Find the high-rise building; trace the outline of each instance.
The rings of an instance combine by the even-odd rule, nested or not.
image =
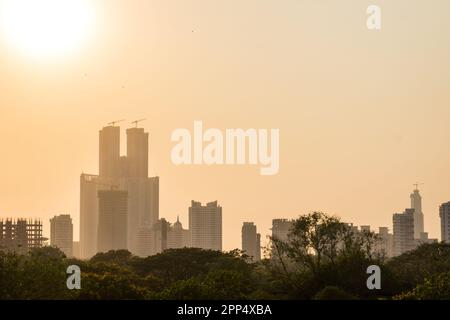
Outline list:
[[[50,245],[58,248],[68,257],[73,257],[73,227],[72,220],[70,215],[59,215],[54,217],[50,219]]]
[[[42,237],[42,222],[39,220],[33,220],[19,219],[15,220],[7,219],[0,219],[0,249],[14,251],[21,254],[28,252],[29,249],[42,247],[43,243],[46,239]]]
[[[195,248],[208,249],[222,251],[222,207],[217,205],[217,201],[211,202],[204,206],[202,206],[200,202],[192,201],[189,210],[189,227],[191,238],[191,246]]]
[[[144,225],[139,228],[137,236],[137,245],[136,249],[135,254],[140,257],[147,257],[154,254],[154,235],[153,228],[148,225]]]
[[[414,209],[405,209],[404,213],[397,213],[393,215],[393,225],[394,247],[394,256],[400,255],[405,252],[415,249],[417,245],[417,243],[414,238]]]
[[[128,178],[148,178],[148,152],[149,134],[145,132],[143,128],[131,128],[126,130],[127,136],[127,151],[128,173]]]
[[[422,198],[420,194],[418,189],[416,188],[410,196],[411,200],[411,208],[414,209],[414,238],[416,239],[420,239],[422,231],[423,233],[424,231],[424,216],[422,210]]]
[[[292,220],[284,219],[273,219],[272,222],[272,237],[281,241],[287,241],[288,239],[288,235],[290,232],[293,226],[293,222]]]
[[[153,250],[152,254],[156,254],[161,253],[167,249],[168,247],[168,235],[170,224],[163,218],[153,225]]]
[[[98,223],[98,191],[101,186],[99,183],[99,177],[94,175],[82,174],[80,177],[80,258],[85,259],[91,258],[93,256],[97,253],[97,245],[98,239],[97,235]]]
[[[108,126],[99,131],[99,175],[104,178],[109,179],[119,178],[120,174],[120,161],[120,127],[112,126]]]
[[[261,259],[261,234],[259,233],[257,233],[257,245],[256,243],[257,248],[256,255],[255,254],[255,259],[256,261],[260,261]]]
[[[189,238],[189,230],[183,229],[183,227],[181,223],[177,217],[177,221],[171,226],[170,227],[168,231],[167,244],[168,249],[177,249],[186,247],[190,247]]]
[[[274,240],[285,242],[288,241],[288,236],[293,226],[293,220],[283,219],[273,219],[272,222],[272,243],[271,254],[272,258],[278,256],[279,252],[277,245],[276,247],[276,243]]]
[[[97,247],[99,252],[106,252],[110,250],[114,250],[127,249],[127,221],[128,199],[128,192],[120,190],[98,190],[99,206],[98,233],[98,243]]]
[[[255,261],[260,260],[261,255],[260,240],[260,236],[257,232],[256,225],[252,222],[244,222],[242,228],[242,251],[250,257]]]
[[[377,251],[381,251],[384,252],[385,256],[389,258],[390,258],[394,256],[394,237],[392,233],[389,233],[389,229],[386,227],[379,227],[379,233],[378,231],[379,241],[376,247]]]
[[[450,202],[446,202],[448,203],[443,203],[440,207],[440,211],[441,233],[441,241],[445,242],[446,243],[450,243]]]
[[[82,258],[90,258],[98,252],[97,244],[98,240],[98,191],[107,190],[114,186],[128,192],[127,227],[127,249],[136,254],[139,248],[145,247],[145,242],[142,246],[139,239],[146,239],[139,236],[141,227],[155,224],[159,218],[159,177],[148,177],[148,134],[141,128],[132,128],[127,130],[127,156],[120,156],[120,127],[112,126],[107,126],[100,131],[99,146],[99,175],[82,174],[80,180],[80,252]]]

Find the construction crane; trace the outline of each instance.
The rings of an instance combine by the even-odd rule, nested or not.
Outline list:
[[[119,123],[125,121],[125,119],[120,120],[113,121],[109,123],[108,124],[108,125],[115,126],[116,123]]]
[[[137,128],[138,124],[143,121],[148,120],[146,119],[139,119],[141,120],[137,120],[130,123],[135,125],[135,128]]]

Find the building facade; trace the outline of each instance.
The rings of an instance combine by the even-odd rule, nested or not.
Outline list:
[[[204,207],[200,202],[192,201],[189,210],[189,226],[191,247],[200,248],[207,250],[215,250],[222,251],[222,207],[217,205],[217,201],[208,203]]]
[[[411,208],[414,209],[414,238],[417,239],[421,239],[421,233],[425,232],[424,231],[424,216],[422,210],[422,198],[420,194],[418,189],[416,188],[410,196],[411,202]]]
[[[112,186],[128,192],[127,226],[127,249],[135,254],[146,244],[140,244],[140,229],[147,225],[153,226],[159,220],[159,177],[148,177],[148,145],[149,135],[141,128],[131,128],[127,130],[127,156],[120,156],[120,127],[108,126],[99,131],[99,175],[82,174],[80,180],[80,253],[83,258],[90,258],[99,251],[97,247],[98,241],[98,192],[102,190],[109,190]]]
[[[445,242],[446,243],[450,243],[450,202],[446,202],[448,203],[443,203],[440,207],[439,213],[440,217],[441,233],[441,241]]]
[[[416,248],[417,244],[414,238],[414,209],[405,209],[404,213],[397,213],[393,215],[393,226],[394,248],[394,256],[400,255],[405,252],[412,250]]]
[[[242,239],[242,251],[250,257],[254,261],[259,261],[261,258],[260,236],[257,232],[257,226],[252,222],[244,222],[242,228],[242,233],[241,231]]]
[[[14,220],[10,219],[0,219],[0,250],[14,251],[20,254],[24,254],[28,252],[29,249],[42,247],[43,243],[46,239],[42,235],[42,224],[41,220],[21,219]]]
[[[127,227],[128,195],[128,191],[116,190],[100,190],[98,193],[99,203],[98,236],[98,241],[97,248],[98,252],[106,252],[110,250],[116,250],[127,249]]]
[[[50,245],[58,248],[68,257],[73,257],[73,227],[72,220],[70,215],[58,215],[50,219]]]

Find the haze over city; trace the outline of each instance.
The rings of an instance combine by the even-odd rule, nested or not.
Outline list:
[[[89,20],[82,34],[76,34],[77,45],[60,48],[58,56],[46,55],[46,48],[37,47],[33,55],[26,55],[10,38],[7,28],[0,28],[0,140],[2,150],[0,161],[0,217],[40,217],[44,222],[44,235],[49,237],[49,219],[58,214],[70,214],[74,223],[74,239],[78,240],[80,173],[98,173],[98,131],[112,121],[124,118],[122,129],[131,127],[134,120],[146,118],[140,125],[149,132],[149,176],[160,176],[160,216],[174,223],[178,216],[185,227],[191,200],[206,202],[218,200],[223,209],[223,249],[240,248],[242,221],[254,221],[265,239],[274,218],[291,218],[315,210],[335,214],[356,225],[386,226],[392,229],[392,214],[408,208],[414,183],[420,182],[426,230],[432,238],[440,238],[439,205],[450,200],[450,174],[449,159],[450,79],[450,22],[444,13],[450,11],[450,2],[443,0],[430,4],[420,1],[383,1],[383,30],[377,33],[367,32],[365,10],[370,1],[342,1],[325,4],[313,1],[248,1],[244,2],[103,0],[89,3]],[[194,120],[201,120],[206,128],[278,128],[280,132],[280,166],[277,176],[261,176],[256,166],[175,166],[171,160],[171,132],[178,128],[192,129]],[[122,155],[127,152],[122,142]]]

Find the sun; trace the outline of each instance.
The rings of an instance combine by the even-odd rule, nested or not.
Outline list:
[[[57,58],[70,53],[80,47],[93,30],[93,7],[89,0],[0,0],[0,30],[4,38],[13,46],[24,54],[36,58]]]

